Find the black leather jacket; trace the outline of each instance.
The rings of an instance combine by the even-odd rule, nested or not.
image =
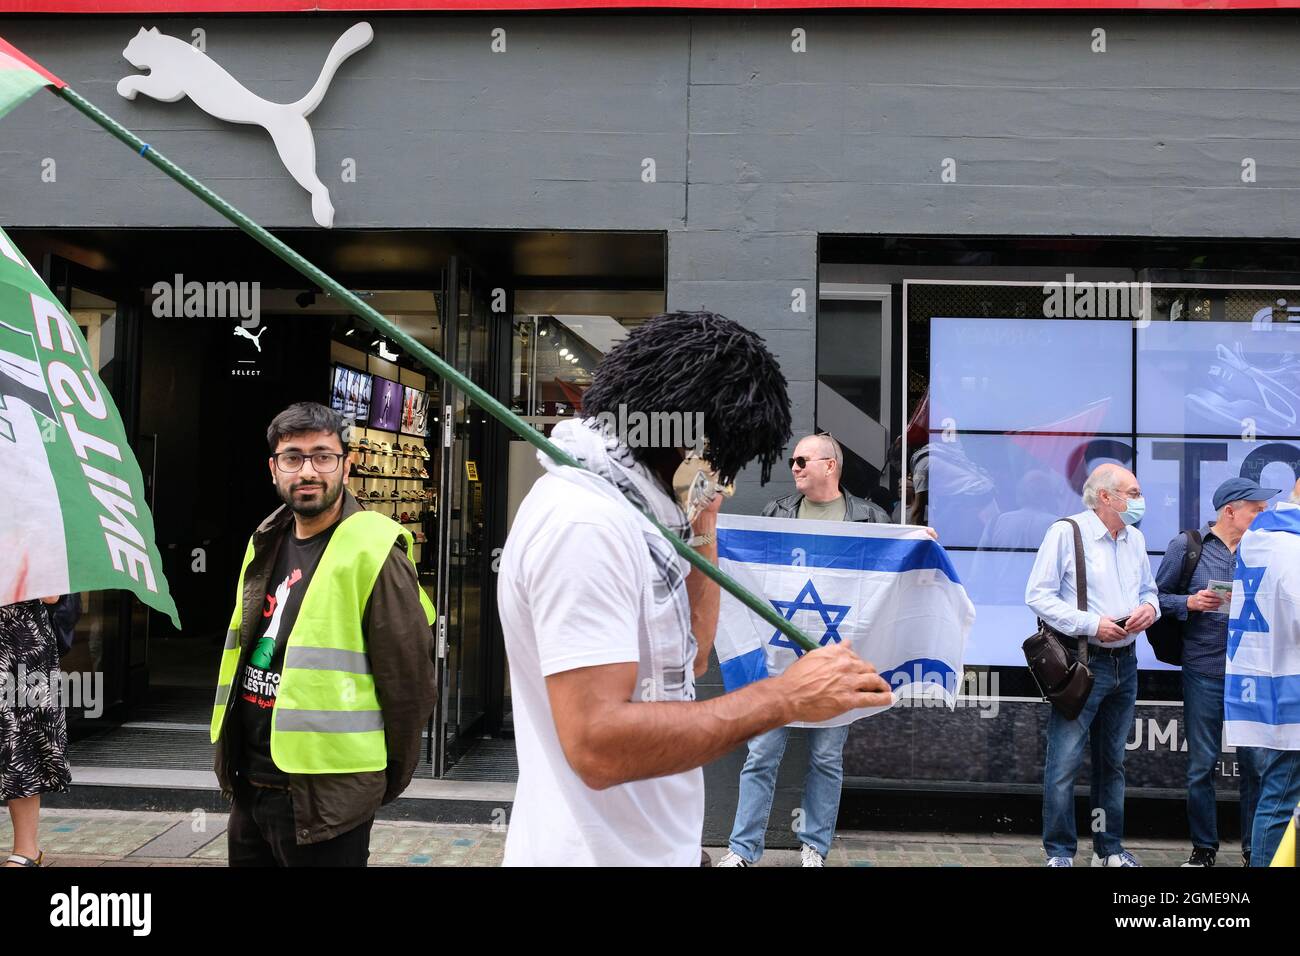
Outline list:
[[[845,503],[845,516],[844,520],[875,523],[890,523],[891,519],[885,511],[873,502],[852,495],[842,490]],[[769,502],[762,511],[762,517],[797,518],[800,505],[804,497],[801,493],[797,493]]]

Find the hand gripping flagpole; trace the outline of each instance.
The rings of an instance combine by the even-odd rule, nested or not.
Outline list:
[[[66,85],[50,90],[205,202],[287,264],[339,300],[465,394],[483,410],[560,464],[581,468],[579,462],[448,363],[405,332],[349,290],[86,99]],[[790,621],[778,614],[773,606],[751,592],[699,554],[651,514],[643,512],[662,535],[692,565],[805,650],[815,650],[819,646]]]

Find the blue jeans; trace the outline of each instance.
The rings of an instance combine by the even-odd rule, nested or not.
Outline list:
[[[1224,677],[1210,677],[1184,668],[1182,672],[1185,728],[1188,748],[1187,792],[1187,810],[1192,846],[1218,850],[1215,769],[1221,752],[1224,715]],[[1240,797],[1239,806],[1243,847],[1249,849],[1256,803],[1258,799],[1259,775],[1257,752],[1254,748],[1238,747],[1237,752]]]
[[[842,787],[843,771],[843,748],[850,728],[844,727],[807,729],[810,752],[801,805],[802,815],[795,818],[795,828],[801,842],[811,846],[823,857],[827,856],[834,835]],[[729,844],[732,851],[751,863],[756,863],[764,851],[764,839],[775,791],[777,776],[790,731],[789,727],[781,727],[751,739],[748,745],[748,755],[740,776],[738,805]]]
[[[1043,842],[1047,857],[1064,856],[1073,858],[1077,849],[1077,831],[1075,815],[1074,783],[1084,755],[1085,742],[1091,741],[1091,805],[1093,809],[1094,850],[1102,858],[1122,851],[1125,778],[1123,765],[1127,740],[1133,725],[1137,686],[1136,654],[1131,652],[1121,656],[1094,654],[1088,662],[1096,683],[1076,720],[1066,720],[1053,708],[1049,719],[1043,789]],[[1098,808],[1105,814],[1099,821],[1094,814]]]
[[[1282,751],[1256,747],[1261,771],[1259,799],[1255,815],[1251,845],[1251,867],[1268,867],[1275,854],[1300,799],[1300,751]]]

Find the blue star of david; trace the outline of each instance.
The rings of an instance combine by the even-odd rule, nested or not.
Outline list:
[[[1243,600],[1240,616],[1228,621],[1229,633],[1227,647],[1228,658],[1232,660],[1246,632],[1267,633],[1270,629],[1257,602],[1257,594],[1267,567],[1248,567],[1243,563],[1239,565],[1238,574],[1242,582]]]
[[[786,620],[793,621],[795,613],[799,611],[813,611],[819,614],[826,629],[820,642],[822,647],[833,641],[838,643],[842,640],[837,628],[852,606],[827,604],[821,598],[811,580],[808,581],[793,601],[770,601]],[[770,645],[791,648],[800,658],[804,651],[777,629],[770,640]]]

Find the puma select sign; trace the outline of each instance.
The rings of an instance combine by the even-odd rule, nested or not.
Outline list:
[[[264,325],[255,336],[239,324],[234,327],[233,334],[237,337],[242,337],[247,339],[253,343],[259,353],[261,352],[260,337],[267,329]]]
[[[128,100],[140,93],[163,102],[175,102],[187,96],[201,109],[222,121],[263,126],[271,136],[281,160],[292,177],[311,194],[313,217],[318,224],[329,229],[335,216],[328,190],[316,174],[314,134],[306,118],[320,105],[330,84],[343,61],[372,42],[373,31],[369,23],[363,22],[351,26],[334,44],[314,85],[302,99],[288,104],[272,103],[250,92],[216,62],[185,41],[160,33],[157,28],[141,29],[123,51],[124,58],[138,69],[151,71],[146,75],[131,74],[118,81],[117,92]]]

